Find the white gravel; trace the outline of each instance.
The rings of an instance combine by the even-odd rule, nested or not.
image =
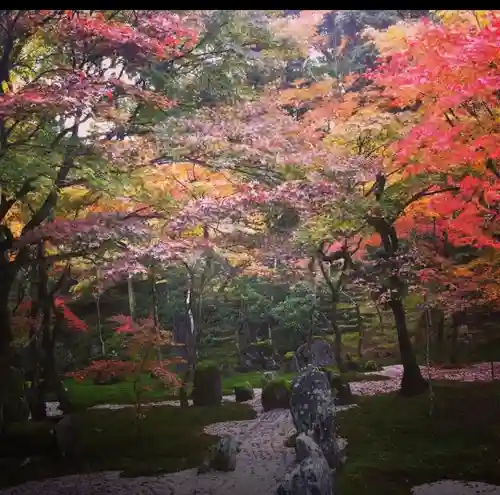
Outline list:
[[[232,434],[241,441],[241,450],[238,455],[236,471],[227,473],[213,472],[197,475],[196,468],[154,477],[120,478],[120,473],[111,471],[92,474],[81,474],[27,483],[0,491],[0,495],[99,495],[103,494],[126,495],[275,495],[277,486],[294,462],[294,450],[284,446],[285,439],[295,431],[289,410],[276,410],[264,413],[261,407],[261,389],[255,389],[255,399],[247,402],[259,413],[254,420],[219,423],[207,426],[204,430],[210,434]],[[477,483],[447,480],[412,488],[412,495],[500,495],[500,486]],[[401,371],[397,365],[378,372],[392,378],[385,382],[386,389],[374,389],[374,382],[358,382],[352,391],[359,394],[386,393],[400,383]],[[47,414],[52,415],[60,414],[58,402],[47,403]],[[177,400],[146,404],[149,408],[165,405],[180,405]],[[94,407],[100,409],[120,409],[133,406],[107,404]],[[234,401],[234,396],[224,396],[225,401]],[[350,406],[336,408],[339,410],[346,409]]]
[[[153,495],[274,495],[277,487],[295,461],[294,449],[285,447],[285,439],[295,432],[290,412],[286,410],[275,410],[264,413],[261,407],[261,389],[255,389],[255,398],[248,402],[258,413],[257,418],[247,421],[236,421],[213,424],[205,428],[206,433],[217,435],[228,433],[235,436],[241,443],[241,450],[237,458],[236,471],[227,473],[214,472],[198,475],[196,468],[161,476],[130,478],[120,478],[119,472],[106,472],[91,474],[81,474],[35,482],[31,482],[1,491],[0,495],[26,495],[30,494],[51,495],[96,495],[100,494],[129,495],[149,494]],[[102,405],[97,408],[119,409],[132,406],[120,405]],[[57,404],[49,404],[47,410],[55,414]],[[234,396],[225,396],[223,400],[234,401]],[[147,406],[156,407],[161,403],[152,403]],[[163,404],[178,405],[178,401]],[[351,406],[337,407],[338,411]]]
[[[412,488],[412,495],[500,495],[500,486],[477,482],[469,482],[449,480],[446,480],[422,485]]]

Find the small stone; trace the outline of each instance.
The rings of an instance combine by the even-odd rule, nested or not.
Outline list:
[[[209,453],[198,469],[198,474],[202,474],[211,470],[224,471],[234,471],[236,467],[236,457],[240,449],[238,441],[231,435],[226,435],[218,441],[211,449]]]

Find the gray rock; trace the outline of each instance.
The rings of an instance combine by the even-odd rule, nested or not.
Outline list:
[[[326,341],[322,339],[314,339],[311,344],[311,349],[307,344],[303,344],[296,350],[296,355],[300,368],[310,365],[314,365],[319,367],[324,366],[336,366],[336,362],[333,347]]]
[[[264,362],[264,369],[269,370],[278,370],[280,369],[280,365],[278,364],[274,358],[266,358]]]
[[[278,488],[277,495],[333,495],[333,482],[331,469],[321,449],[312,438],[303,433],[296,438],[296,452],[298,464],[291,472],[287,474],[284,481]]]
[[[258,342],[251,343],[241,350],[241,371],[260,370],[278,370],[280,367],[276,360],[276,356],[272,346],[270,343]]]
[[[240,450],[239,442],[232,435],[225,435],[211,448],[209,453],[198,469],[198,474],[202,474],[211,470],[226,471],[234,471],[236,467],[236,457]]]
[[[308,366],[301,371],[292,382],[290,401],[290,407],[292,416],[298,435],[303,433],[311,436],[321,448],[326,459],[331,468],[336,468],[338,463],[338,447],[336,438],[335,409],[334,397],[326,374],[313,366]]]
[[[263,376],[266,381],[271,381],[278,378],[278,373],[275,371],[267,371],[263,373]]]

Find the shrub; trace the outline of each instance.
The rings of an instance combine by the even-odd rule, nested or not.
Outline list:
[[[349,371],[360,371],[362,368],[359,358],[353,356],[347,353],[346,358],[346,366]]]
[[[275,371],[267,371],[265,372],[264,372],[261,380],[261,384],[262,388],[264,388],[268,382],[275,380],[278,378],[278,373]]]
[[[335,394],[335,401],[336,405],[344,405],[351,404],[355,402],[349,383],[344,380],[341,375],[325,367],[321,367],[321,371],[325,372],[328,378],[329,383],[332,390]]]
[[[285,409],[289,407],[290,393],[290,381],[281,378],[277,378],[268,382],[263,389],[261,400],[264,411],[268,411],[274,409]]]
[[[221,403],[222,399],[222,384],[220,370],[215,364],[198,364],[195,370],[193,381],[192,401],[194,405],[199,406],[217,405]]]
[[[7,389],[3,400],[0,404],[3,415],[0,419],[6,424],[13,422],[24,421],[28,419],[29,413],[28,403],[25,394],[25,390],[24,377],[19,369],[12,367],[8,370],[7,383]]]
[[[235,400],[238,402],[242,402],[250,400],[254,398],[254,393],[252,385],[248,381],[235,385],[234,388]]]
[[[380,368],[376,362],[372,360],[368,360],[370,361],[365,362],[363,366],[363,368],[364,370],[369,372],[374,371],[378,371]]]
[[[286,360],[290,360],[294,358],[295,354],[295,352],[294,351],[290,351],[288,352],[284,355],[284,359]]]
[[[206,360],[201,360],[198,362],[196,367],[199,368],[215,368],[220,369],[220,368],[219,364],[215,361],[214,360],[204,359]]]

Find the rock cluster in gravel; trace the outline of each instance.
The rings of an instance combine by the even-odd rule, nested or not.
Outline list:
[[[254,420],[219,423],[207,426],[204,430],[210,434],[221,435],[230,434],[241,442],[235,471],[225,473],[213,472],[197,475],[197,469],[192,469],[155,477],[121,478],[118,472],[107,472],[86,475],[82,474],[28,483],[0,491],[0,495],[96,495],[112,494],[117,495],[236,495],[274,494],[277,487],[295,461],[294,449],[285,446],[285,439],[295,432],[290,412],[286,410],[274,410],[263,414],[261,406],[261,390],[255,388],[255,398],[247,403],[257,410],[258,416]],[[500,495],[500,487],[478,483],[466,483],[449,480],[413,488],[413,495]],[[354,393],[360,395],[373,395],[398,390],[402,372],[402,366],[391,366],[375,373],[387,376],[390,380],[357,382],[350,384]],[[459,370],[429,370],[432,378],[471,381],[483,381],[491,379],[490,365],[486,363]],[[57,403],[48,403],[47,410],[50,415],[59,414]],[[151,403],[151,407],[166,405],[179,405],[178,400],[159,403]],[[102,405],[98,408],[118,409],[132,406],[116,405]],[[500,376],[500,363],[495,363],[496,374]],[[346,409],[353,406],[339,406],[336,411]],[[235,400],[231,395],[223,400]],[[423,369],[424,377],[428,370]]]

